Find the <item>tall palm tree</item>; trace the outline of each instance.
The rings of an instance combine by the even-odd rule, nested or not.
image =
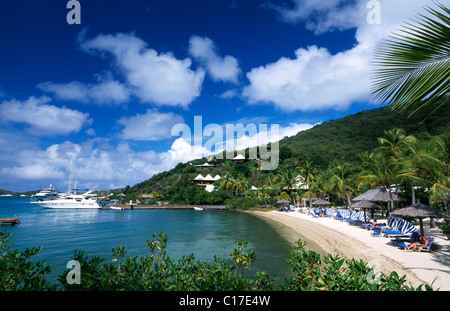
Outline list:
[[[427,135],[429,139],[423,149],[420,149],[416,156],[419,160],[418,165],[424,185],[428,188],[428,193],[431,205],[432,203],[441,201],[444,205],[444,209],[447,210],[447,206],[450,196],[450,134],[443,138],[436,136]]]
[[[330,182],[335,184],[340,193],[344,195],[348,207],[351,206],[351,200],[348,192],[353,192],[353,189],[351,185],[353,183],[354,177],[353,166],[347,163],[342,164],[338,164],[334,165],[331,169],[331,175]]]
[[[313,195],[318,197],[324,199],[326,194],[332,189],[332,185],[330,181],[330,175],[328,171],[325,172],[317,171],[314,176],[314,178],[311,182],[310,186],[307,192],[305,192],[309,195]]]
[[[410,183],[412,198],[412,204],[416,203],[415,197],[414,182],[419,179],[416,173],[417,167],[417,159],[415,156],[415,152],[414,148],[419,140],[413,135],[407,135],[404,129],[394,128],[386,131],[384,131],[386,136],[378,138],[378,141],[381,145],[379,149],[392,154],[397,159],[401,159],[404,166],[404,168],[400,174],[399,172],[399,177],[404,181]]]
[[[363,171],[359,179],[360,186],[363,184],[367,183],[378,186],[384,186],[388,190],[390,197],[390,206],[388,209],[389,213],[393,208],[393,200],[391,187],[400,180],[399,176],[402,172],[403,166],[401,159],[397,159],[391,154],[380,149],[375,149],[366,160],[369,161],[363,164]]]
[[[267,202],[266,199],[271,198],[271,191],[269,183],[268,184],[267,180],[261,180],[261,181],[256,191],[255,192],[257,198],[259,199],[263,199],[265,207],[268,208]]]
[[[414,108],[411,114],[424,107],[434,105],[438,99],[444,99],[435,108],[433,112],[443,105],[448,103],[449,99],[448,95],[450,87],[450,9],[436,2],[438,8],[434,9],[430,7],[425,8],[431,17],[421,15],[401,29],[399,33],[393,35],[390,39],[385,41],[375,53],[374,60],[372,91],[375,100],[386,102],[395,109],[403,111],[409,108]]]
[[[220,186],[221,188],[226,190],[227,191],[232,191],[234,188],[234,183],[235,183],[234,179],[230,176],[227,175],[221,179],[220,182]]]
[[[294,206],[296,205],[295,198],[296,197],[292,194],[295,189],[296,177],[295,170],[289,167],[281,167],[278,173],[275,177],[275,181],[277,184],[281,192],[285,192],[291,201],[293,202]]]
[[[239,174],[234,180],[234,182],[233,189],[235,190],[235,194],[236,196],[243,195],[244,192],[249,189],[249,184],[247,180],[243,174]]]
[[[303,178],[305,183],[309,189],[311,186],[316,174],[317,174],[318,170],[316,166],[311,162],[307,160],[306,160],[297,168],[300,174]],[[311,209],[312,207],[311,192],[307,191],[309,192],[309,205]]]
[[[393,128],[384,132],[386,136],[378,138],[378,142],[382,145],[387,147],[381,147],[382,149],[386,149],[391,151],[396,158],[402,157],[404,152],[410,147],[417,143],[417,138],[412,135],[406,135],[405,130],[397,128]]]

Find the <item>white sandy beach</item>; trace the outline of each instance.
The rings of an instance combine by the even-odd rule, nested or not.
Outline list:
[[[272,211],[270,212],[251,212],[281,225],[288,240],[293,243],[299,239],[307,241],[311,248],[318,251],[334,254],[339,253],[341,257],[361,259],[372,264],[386,274],[395,271],[401,276],[406,274],[408,283],[416,287],[421,284],[432,284],[433,290],[450,291],[450,243],[438,228],[429,229],[429,220],[424,220],[425,235],[434,237],[439,249],[428,252],[412,252],[400,249],[392,244],[390,238],[380,237],[372,237],[370,231],[348,223],[325,217],[316,218],[299,212],[284,212]]]

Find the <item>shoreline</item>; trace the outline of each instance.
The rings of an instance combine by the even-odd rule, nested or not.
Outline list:
[[[272,211],[268,212],[258,211],[252,211],[250,213],[278,226],[281,234],[288,242],[294,244],[299,238],[307,242],[307,248],[323,255],[329,253],[338,254],[343,258],[353,258],[367,262],[373,263],[386,275],[395,270],[401,276],[406,275],[407,284],[416,288],[421,284],[432,285],[433,290],[450,291],[450,241],[436,237],[434,232],[430,232],[443,251],[419,252],[411,252],[403,250],[393,245],[388,238],[371,236],[370,231],[348,223],[324,217],[317,218],[297,212],[284,212]]]

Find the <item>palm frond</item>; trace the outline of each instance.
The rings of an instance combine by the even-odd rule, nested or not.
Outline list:
[[[404,110],[415,107],[411,114],[424,107],[432,105],[438,99],[449,93],[450,89],[450,10],[441,4],[436,4],[442,11],[427,7],[426,9],[435,19],[422,15],[411,23],[407,23],[398,34],[394,34],[379,47],[374,56],[372,78],[372,92],[375,101],[385,102],[396,110]],[[435,110],[449,101],[448,95]]]

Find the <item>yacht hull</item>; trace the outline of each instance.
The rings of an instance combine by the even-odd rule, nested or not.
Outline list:
[[[102,207],[95,201],[88,201],[76,202],[74,199],[74,202],[67,202],[69,201],[60,202],[60,200],[52,200],[48,201],[39,201],[35,203],[38,204],[43,208],[50,209],[99,209]]]

